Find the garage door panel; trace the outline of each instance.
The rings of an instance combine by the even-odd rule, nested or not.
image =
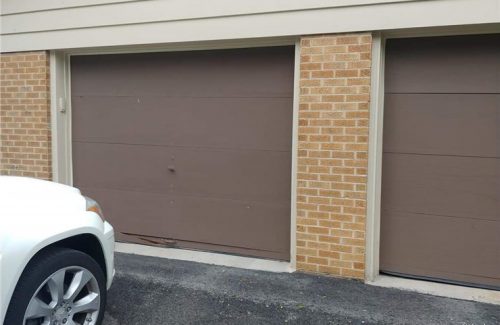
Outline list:
[[[384,152],[472,156],[483,157],[495,157],[500,158],[500,131],[498,127],[500,123],[500,95],[489,94],[387,94],[385,98],[384,125],[388,126],[384,130]]]
[[[73,140],[77,141],[155,145],[195,146],[200,147],[279,150],[290,151],[292,135],[292,98],[193,98],[185,99],[181,98],[132,96],[121,97],[92,96],[88,97],[73,97],[73,119],[78,120],[73,129]]]
[[[81,187],[90,187],[103,189],[132,190],[145,192],[168,193],[172,177],[168,170],[168,160],[170,156],[168,151],[162,148],[137,146],[77,142],[73,142],[73,179],[74,183]]]
[[[73,56],[71,60],[72,66],[72,96],[104,95],[109,96],[144,95],[186,97],[293,97],[294,47],[284,47],[183,52],[172,52],[105,55]],[[93,76],[99,76],[98,80]]]
[[[392,39],[387,42],[386,55],[385,92],[390,93],[500,93],[500,42],[500,34],[491,34],[493,35],[436,37],[417,39]]]
[[[247,248],[264,251],[268,250],[285,253],[289,250],[289,232],[275,233],[276,227],[289,226],[290,205],[277,203],[233,200],[222,200],[213,198],[186,196],[176,196],[173,204],[176,211],[170,221],[174,224],[175,234],[182,240],[224,245],[236,248]],[[275,216],[283,216],[278,218]]]
[[[287,217],[290,213],[290,204],[249,201],[229,200],[222,199],[133,191],[127,190],[99,189],[82,187],[82,192],[94,198],[99,201],[108,220],[117,226],[116,232],[123,234],[119,237],[129,240],[133,236],[140,242],[146,242],[143,238],[154,241],[151,237],[157,237],[159,242],[163,239],[169,239],[169,244],[175,246],[177,241],[185,248],[187,242],[193,242],[198,244],[186,246],[200,248],[214,246],[218,246],[218,250],[249,255],[265,256],[274,258],[287,259],[289,247],[289,232],[275,232],[276,228],[284,225],[290,227],[290,221]],[[162,215],[158,216],[160,210]],[[227,251],[224,246],[228,247]]]
[[[500,221],[477,220],[473,219],[409,213],[384,209],[382,212],[384,216],[381,234],[381,248],[384,252],[380,261],[381,270],[388,270],[395,273],[418,275],[432,278],[443,279],[451,278],[457,281],[468,283],[483,283],[500,289],[500,274],[498,270],[500,263]],[[446,229],[446,233],[443,233],[442,229]]]
[[[500,159],[488,158],[393,154],[386,153],[383,157],[382,208],[398,211],[461,217],[467,218],[500,221]]]
[[[272,202],[277,200],[281,202],[290,202],[290,176],[291,160],[289,152],[262,151],[217,150],[184,149],[167,147],[119,145],[114,144],[74,143],[75,169],[79,171],[74,175],[74,180],[79,186],[109,189],[129,190],[159,193],[173,193],[206,197],[234,199],[238,200],[243,199]],[[170,171],[168,167],[173,167],[175,171]]]
[[[291,192],[290,172],[291,168],[291,154],[287,152],[265,151],[202,150],[201,150],[177,149],[174,152],[175,161],[171,162],[175,165],[176,170],[174,174],[176,191],[179,195],[190,195],[212,197],[221,197],[233,199],[247,199],[271,202],[290,202]]]
[[[93,198],[98,201],[106,218],[115,228],[116,234],[127,233],[135,234],[139,228],[142,235],[157,237],[169,237],[173,236],[171,224],[166,216],[171,215],[176,212],[170,205],[170,198],[166,195],[162,193],[158,193],[118,190],[102,188],[94,188],[80,187],[83,194]],[[162,215],[158,216],[158,210],[162,211]],[[119,235],[117,238],[124,237]]]

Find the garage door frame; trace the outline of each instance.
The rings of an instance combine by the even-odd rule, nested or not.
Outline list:
[[[155,46],[132,46],[113,48],[97,48],[50,52],[51,123],[52,139],[52,159],[53,181],[73,186],[72,136],[71,115],[71,78],[70,61],[72,56],[81,55],[141,53],[208,50],[284,46],[295,46],[294,71],[292,143],[291,184],[290,247],[290,262],[275,261],[283,271],[294,271],[296,267],[296,206],[298,135],[298,110],[300,51],[300,40],[296,37],[285,37],[287,38],[259,39],[236,41],[223,41],[196,43],[174,44]],[[263,269],[269,268],[276,271],[276,265],[272,265],[273,261],[267,261],[261,264]],[[220,262],[220,256],[213,259]],[[219,255],[224,254],[212,253]]]
[[[385,48],[386,40],[396,38],[429,37],[488,34],[498,33],[498,26],[486,25],[484,26],[473,26],[454,28],[428,28],[382,32],[373,34],[371,95],[368,170],[367,201],[367,208],[365,272],[365,282],[369,284],[407,289],[443,296],[500,304],[500,291],[438,283],[434,283],[422,280],[405,279],[387,275],[381,275],[379,266],[380,252],[380,242],[382,174],[383,136],[384,104],[385,62]]]

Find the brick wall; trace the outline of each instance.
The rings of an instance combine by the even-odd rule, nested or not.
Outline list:
[[[368,137],[371,49],[372,38],[370,34],[352,34],[305,37],[301,38],[299,126],[297,233],[297,266],[299,270],[327,273],[339,276],[364,278],[367,162],[368,150]]]
[[[13,175],[28,176],[46,179],[51,179],[51,150],[49,88],[49,59],[46,52],[22,52],[24,53],[0,54],[0,175]]]

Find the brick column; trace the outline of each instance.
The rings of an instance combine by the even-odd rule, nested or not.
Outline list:
[[[45,179],[51,179],[51,143],[50,126],[49,57],[47,52],[25,52],[21,53],[9,53],[0,55],[0,175],[14,175],[35,177]]]
[[[297,240],[297,266],[299,270],[327,273],[338,276],[364,278],[367,162],[368,153],[369,107],[371,55],[372,36],[368,33],[362,34],[332,35],[305,37],[301,39],[298,173]]]

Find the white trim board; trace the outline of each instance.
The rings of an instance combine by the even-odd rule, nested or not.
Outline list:
[[[246,269],[282,273],[290,273],[295,271],[290,262],[285,262],[254,258],[231,255],[207,252],[170,248],[163,248],[136,244],[122,243],[115,243],[115,252],[139,255],[178,260],[189,261],[207,264],[216,265]]]
[[[101,27],[187,20],[208,19],[220,17],[267,14],[282,12],[362,6],[388,3],[416,1],[414,0],[377,0],[377,4],[370,0],[276,0],[272,1],[264,0],[243,1],[225,0],[200,1],[196,0],[131,1],[94,5],[84,5],[90,0],[81,0],[83,5],[76,7],[64,7],[24,13],[10,13],[2,15],[3,23],[2,35],[70,29],[92,28]],[[118,9],[121,15],[115,14]],[[21,0],[13,0],[14,4]],[[48,0],[40,1],[42,4]]]
[[[69,61],[68,57],[65,53],[58,51],[50,51],[50,97],[51,121],[52,171],[52,180],[60,183],[72,185],[71,160],[71,130],[69,129],[71,125],[70,106],[70,90]]]
[[[379,275],[372,281],[366,281],[367,284],[383,287],[400,289],[438,296],[487,303],[500,305],[500,291],[466,287],[455,285],[439,283],[427,281],[410,279],[384,275]]]
[[[292,128],[292,142],[291,173],[291,209],[290,232],[290,260],[291,266],[294,270],[296,267],[297,245],[296,233],[297,207],[297,184],[298,162],[298,136],[299,114],[300,74],[300,40],[297,40],[295,44],[294,71],[293,109]]]
[[[367,193],[366,243],[365,270],[365,279],[372,282],[379,273],[380,221],[381,187],[382,157],[383,129],[384,93],[384,72],[385,50],[385,41],[383,37],[379,32],[373,35],[372,49],[371,86],[371,93],[369,131],[369,139]]]

